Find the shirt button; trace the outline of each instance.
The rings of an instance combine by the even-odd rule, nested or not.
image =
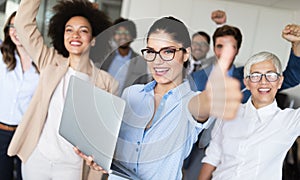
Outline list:
[[[140,149],[136,148],[136,152],[140,151],[138,150]]]
[[[140,145],[140,141],[139,142],[138,140],[137,145]]]
[[[136,168],[134,168],[133,171],[136,172]]]

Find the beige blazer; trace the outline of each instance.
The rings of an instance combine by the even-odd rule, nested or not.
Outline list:
[[[45,45],[43,38],[37,28],[35,16],[36,17],[40,3],[40,0],[22,0],[15,19],[15,24],[20,41],[35,62],[40,72],[40,79],[36,91],[26,112],[14,135],[8,150],[8,155],[18,155],[23,162],[27,160],[35,148],[38,142],[46,120],[50,100],[58,84],[67,71],[69,66],[69,60],[58,53],[54,48],[50,48]],[[117,81],[112,78],[109,74],[104,71],[97,69],[91,61],[93,68],[93,72],[89,72],[94,80],[96,86],[112,93],[117,93],[118,85]]]

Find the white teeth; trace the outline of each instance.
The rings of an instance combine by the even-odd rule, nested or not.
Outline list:
[[[260,88],[259,91],[261,91],[265,92],[270,90],[270,88]]]
[[[71,45],[81,45],[81,43],[79,42],[71,42]]]
[[[169,68],[155,68],[153,69],[157,72],[163,72],[169,70]]]

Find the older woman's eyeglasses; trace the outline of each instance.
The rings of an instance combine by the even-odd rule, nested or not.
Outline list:
[[[15,28],[14,24],[8,24],[7,27],[12,29],[16,29]]]
[[[167,48],[163,48],[158,51],[154,51],[154,50],[150,48],[142,49],[141,51],[143,56],[146,61],[150,62],[155,60],[157,54],[159,54],[160,58],[165,61],[169,61],[173,60],[175,55],[176,51],[181,51],[186,52],[186,49],[182,47],[183,48],[179,48],[165,47]]]
[[[259,73],[252,73],[246,77],[249,78],[251,82],[255,83],[260,82],[263,76],[265,76],[266,80],[269,82],[274,82],[278,80],[281,75],[279,73],[275,72],[270,72],[265,74]]]

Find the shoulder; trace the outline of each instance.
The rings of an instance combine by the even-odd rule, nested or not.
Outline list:
[[[193,78],[194,79],[203,79],[204,77],[208,77],[212,69],[213,65],[211,65],[203,69],[193,72],[191,75]]]
[[[244,66],[240,66],[242,67],[234,67],[233,73],[233,77],[234,77],[241,80],[244,78]]]
[[[124,89],[122,97],[124,95],[128,95],[130,94],[139,96],[137,95],[139,94],[145,94],[141,92],[144,92],[145,85],[143,84],[135,84],[133,85],[132,85]]]
[[[119,84],[118,81],[113,78],[110,74],[103,70],[96,68],[96,74],[95,78],[96,86],[97,86],[105,90],[114,94],[117,94]]]

